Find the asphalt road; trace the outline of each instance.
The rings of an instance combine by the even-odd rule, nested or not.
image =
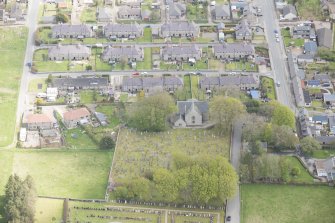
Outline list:
[[[277,19],[273,1],[262,1],[263,14],[265,27],[265,33],[269,47],[269,51],[271,64],[274,76],[275,83],[280,83],[280,87],[276,85],[276,89],[277,97],[278,101],[294,110],[295,107],[294,102],[294,98],[291,92],[288,69],[287,68],[286,55],[282,39],[279,32],[280,42],[276,42],[275,34],[274,31],[276,30],[280,32],[279,24]]]
[[[38,12],[39,4],[39,0],[30,0],[29,2],[27,18],[27,27],[29,30],[28,32],[27,43],[24,62],[23,67],[23,71],[20,83],[20,87],[17,106],[16,119],[16,133],[20,125],[22,114],[29,103],[27,100],[26,92],[28,92],[28,87],[30,72],[29,68],[26,63],[33,61],[34,43],[34,33],[37,28]],[[13,143],[7,147],[11,148],[15,145],[17,140],[15,133]]]
[[[234,126],[233,133],[231,149],[231,155],[230,160],[231,158],[231,163],[235,169],[238,174],[239,170],[239,167],[240,153],[242,137],[242,124],[241,122],[237,122]],[[240,223],[240,196],[239,187],[237,187],[237,191],[235,196],[227,202],[226,216],[231,216],[231,220],[230,223]]]

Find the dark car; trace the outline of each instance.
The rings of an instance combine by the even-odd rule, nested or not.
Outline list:
[[[226,221],[231,221],[231,216],[227,216]]]
[[[137,72],[132,74],[135,76],[141,75],[139,74],[141,73]]]

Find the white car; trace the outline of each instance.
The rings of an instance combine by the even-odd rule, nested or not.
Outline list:
[[[149,73],[145,72],[142,72],[141,75],[147,75]]]
[[[280,41],[279,38],[276,38],[276,42],[279,42]]]

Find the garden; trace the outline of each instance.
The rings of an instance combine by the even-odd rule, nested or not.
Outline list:
[[[261,90],[262,92],[265,96],[266,97],[272,100],[275,100],[276,98],[276,94],[275,89],[274,80],[268,77],[261,77]]]

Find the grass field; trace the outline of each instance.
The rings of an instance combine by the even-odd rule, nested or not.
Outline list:
[[[217,211],[197,210],[187,210],[160,208],[159,209],[154,207],[151,208],[138,206],[136,207],[132,207],[120,204],[121,205],[110,203],[100,203],[76,202],[70,201],[69,204],[70,211],[69,220],[71,222],[94,222],[98,223],[121,222],[130,223],[147,222],[166,223],[164,222],[185,223],[211,223],[211,218],[213,223],[219,222],[218,219],[222,222],[223,218],[223,214]],[[98,218],[97,215],[106,217],[104,218]]]
[[[207,154],[216,155],[220,154],[226,157],[229,157],[229,138],[222,136],[218,136],[214,131],[210,130],[196,129],[198,130],[182,129],[169,130],[168,132],[156,133],[149,133],[132,131],[127,129],[122,129],[119,134],[118,143],[114,159],[113,173],[113,177],[116,181],[119,179],[138,176],[157,167],[167,167],[172,164],[172,154],[176,152],[183,152],[191,156],[196,155]]]
[[[246,63],[240,62],[233,62],[225,64],[225,68],[226,70],[235,71],[257,71],[257,65],[253,64],[249,62],[244,62]]]
[[[79,128],[74,128],[76,129],[67,129],[64,131],[63,132],[65,136],[66,146],[72,149],[97,149],[98,147],[98,145],[93,142],[91,138],[89,138],[87,134],[83,130]]]
[[[315,158],[320,159],[324,159],[328,158],[332,156],[335,156],[335,150],[333,149],[334,150],[328,149],[320,149],[322,150],[317,150],[313,151],[313,153],[312,157]]]
[[[290,46],[294,46],[301,47],[304,45],[304,39],[293,39],[291,36],[290,31],[285,29],[284,27],[282,30],[281,28],[281,35],[282,35],[284,39],[284,43],[286,47]]]
[[[39,198],[36,203],[35,220],[36,218],[35,223],[42,223],[53,222],[57,223],[62,221],[63,205],[63,200],[48,199],[44,198]]]
[[[19,176],[24,177],[29,174],[34,178],[38,194],[39,195],[78,198],[104,198],[108,175],[113,154],[110,152],[95,150],[86,151],[64,150],[31,150],[29,151],[15,151],[13,159],[13,172],[18,174]]]
[[[11,143],[13,139],[15,127],[18,90],[20,82],[21,77],[26,44],[27,29],[20,27],[16,27],[14,28],[0,28],[0,52],[1,50],[0,59],[0,117],[2,117],[0,120],[0,147],[5,146]]]
[[[334,223],[334,213],[335,209],[334,205],[335,201],[335,192],[332,188],[324,186],[297,186],[275,185],[241,185],[242,213],[242,223],[304,223],[312,223],[316,222],[329,223]]]
[[[47,86],[46,82],[46,78],[38,78],[34,79],[29,82],[28,91],[33,93],[44,92],[46,91]],[[41,88],[38,87],[40,86]]]
[[[14,153],[11,151],[0,151],[0,162],[1,166],[0,171],[0,196],[4,194],[5,185],[6,185],[8,179],[11,174],[13,169],[12,168]]]

